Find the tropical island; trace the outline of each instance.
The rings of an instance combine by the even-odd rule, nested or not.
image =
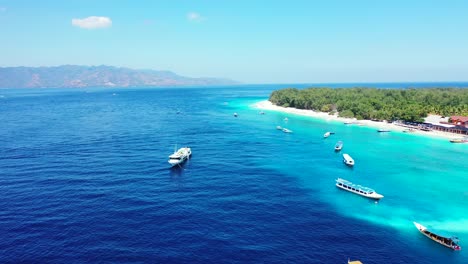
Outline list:
[[[254,104],[256,108],[312,117],[330,121],[334,120],[350,124],[369,126],[381,129],[392,130],[443,137],[451,139],[468,134],[468,88],[428,88],[406,89],[383,89],[360,87],[353,88],[309,88],[303,89],[289,88],[273,91],[268,99]]]
[[[445,116],[459,115],[460,116],[468,116],[468,89],[454,88],[429,88],[407,89],[383,89],[358,87],[356,88],[311,88],[303,89],[289,88],[273,91],[270,96],[269,101],[277,106],[288,107],[324,112],[331,114],[338,114],[339,117],[350,118],[355,118],[359,120],[395,121],[399,120],[411,122],[423,122],[425,117],[431,114]]]

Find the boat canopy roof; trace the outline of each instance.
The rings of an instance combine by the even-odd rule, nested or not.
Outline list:
[[[348,186],[352,187],[356,189],[359,189],[365,192],[369,193],[376,192],[373,189],[363,186],[357,184],[353,184],[353,183],[343,179],[339,178],[335,181],[337,181],[337,183],[341,183]]]

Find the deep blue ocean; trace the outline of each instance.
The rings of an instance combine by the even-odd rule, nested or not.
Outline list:
[[[46,89],[0,89],[0,263],[110,263],[346,263],[348,259],[358,259],[365,263],[468,263],[468,144],[451,144],[445,139],[394,132],[381,134],[374,129],[270,111],[262,115],[251,105],[268,98],[271,91],[285,87],[304,87],[308,85],[246,85],[242,86],[210,88]],[[455,252],[427,239],[415,229],[414,220],[433,230],[458,236],[463,251]],[[386,196],[378,203],[335,188],[335,179],[339,177],[370,187]],[[191,146],[193,157],[180,168],[171,169],[167,161],[175,146]],[[342,164],[341,153],[334,152],[333,147],[338,139],[344,142],[343,153],[349,153],[357,162],[353,169]],[[424,84],[376,84],[382,88],[440,86]],[[275,129],[278,124],[295,132],[287,134]],[[335,131],[327,140],[322,136],[325,131]]]

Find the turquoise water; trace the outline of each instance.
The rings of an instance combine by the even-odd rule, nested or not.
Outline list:
[[[268,128],[282,140],[287,139],[277,149],[289,153],[281,163],[277,163],[274,167],[298,178],[304,187],[312,190],[311,194],[322,202],[331,205],[338,214],[368,222],[373,225],[389,227],[401,233],[408,243],[426,243],[419,233],[415,231],[413,221],[419,222],[427,227],[442,233],[455,235],[460,238],[462,247],[468,240],[468,144],[452,144],[446,139],[430,136],[410,134],[401,132],[377,133],[375,128],[351,125],[346,125],[341,122],[290,114],[277,111],[262,110],[267,113],[263,118],[265,123],[270,124]],[[334,179],[339,177],[372,188],[385,196],[378,204],[332,187]],[[349,153],[357,163],[353,168],[348,168],[342,162],[342,153]],[[252,99],[237,103],[252,111],[256,111]],[[342,140],[344,144],[343,150],[339,153],[334,152],[333,147],[338,140]],[[276,124],[294,131],[291,135],[275,130]],[[323,134],[328,130],[337,133],[324,140]],[[286,116],[289,121],[283,121]],[[252,119],[259,118],[253,115]]]

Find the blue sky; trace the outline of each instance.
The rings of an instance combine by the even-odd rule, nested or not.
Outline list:
[[[194,77],[225,77],[248,83],[304,83],[337,82],[448,81],[468,81],[468,1],[399,1],[345,1],[255,0],[220,1],[198,0],[134,1],[126,0],[116,1],[104,0],[94,1],[82,0],[50,1],[0,0],[0,66],[53,66],[65,64],[92,65],[109,65],[143,69],[170,70],[179,74]],[[83,20],[92,16],[100,17],[93,21]]]

